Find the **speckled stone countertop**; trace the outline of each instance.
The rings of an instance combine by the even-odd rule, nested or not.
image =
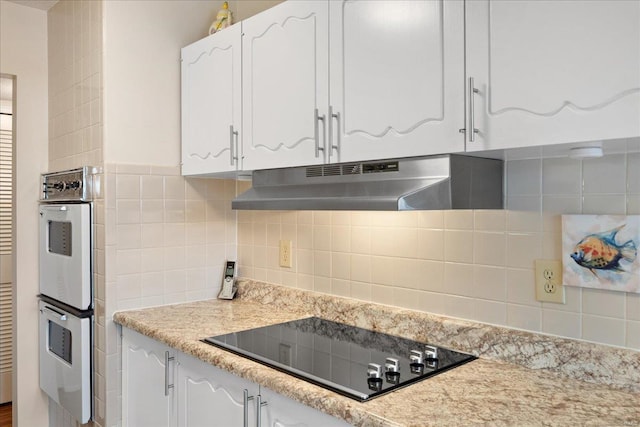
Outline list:
[[[450,426],[458,425],[640,426],[640,353],[633,351],[550,337],[345,299],[244,280],[240,284],[240,297],[232,301],[212,300],[115,313],[114,321],[225,370],[355,425],[368,426]],[[367,402],[361,403],[218,348],[199,342],[206,337],[292,320],[314,315],[476,354],[481,359]],[[591,363],[579,363],[590,358]],[[578,361],[570,360],[572,354]]]

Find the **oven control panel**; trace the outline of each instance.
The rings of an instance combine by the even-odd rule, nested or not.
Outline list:
[[[93,194],[93,176],[95,169],[91,167],[84,167],[76,169],[62,172],[45,174],[42,175],[42,192],[41,201],[91,201]]]

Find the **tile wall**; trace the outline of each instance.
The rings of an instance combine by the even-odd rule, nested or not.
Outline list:
[[[283,212],[257,211],[240,211],[238,215],[238,240],[239,272],[241,276],[305,289],[483,322],[640,350],[640,294],[630,294],[566,287],[566,304],[541,303],[535,300],[533,277],[534,259],[561,259],[561,213],[640,214],[640,153],[619,153],[588,160],[558,158],[510,160],[506,164],[506,210],[391,212],[289,211]],[[293,269],[278,267],[278,244],[281,239],[293,240]]]
[[[102,1],[81,1],[61,0],[48,13],[49,114],[49,170],[54,171],[65,170],[86,165],[101,166],[103,162],[102,137]]]
[[[99,168],[103,167],[102,70],[102,0],[86,1],[61,0],[47,12],[49,116],[48,171],[62,171],[89,165]],[[95,264],[94,273],[95,305],[104,304],[104,285],[105,281],[104,260],[104,196],[99,192],[96,196],[93,206],[94,214],[94,254]],[[95,425],[104,425],[104,375],[105,357],[104,348],[97,348],[95,352],[96,388],[95,405],[97,409]],[[61,427],[71,427],[77,424],[66,410],[50,400],[49,410],[50,426]],[[104,337],[104,321],[96,323],[95,331],[97,338]],[[99,190],[103,175],[96,176]]]
[[[97,289],[96,323],[100,326],[96,341],[97,351],[104,354],[103,364],[97,368],[98,384],[97,397],[99,402],[107,402],[96,412],[102,417],[102,426],[116,426],[121,421],[120,344],[118,328],[111,319],[115,311],[214,298],[219,291],[225,259],[236,259],[236,213],[230,209],[231,201],[236,193],[236,182],[231,180],[201,179],[186,179],[180,175],[180,167],[162,167],[143,165],[119,165],[105,166],[105,204],[104,233],[96,237],[105,249],[105,283]]]

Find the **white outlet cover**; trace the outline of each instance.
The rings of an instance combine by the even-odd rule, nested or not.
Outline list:
[[[560,260],[541,260],[535,260],[535,267],[534,271],[535,277],[535,288],[536,300],[544,302],[549,302],[565,304],[565,293],[562,278],[563,266]]]

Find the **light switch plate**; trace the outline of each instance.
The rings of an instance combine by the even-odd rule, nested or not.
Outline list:
[[[562,281],[562,262],[558,260],[540,260],[535,260],[535,287],[536,299],[539,301],[565,304],[565,293]]]

